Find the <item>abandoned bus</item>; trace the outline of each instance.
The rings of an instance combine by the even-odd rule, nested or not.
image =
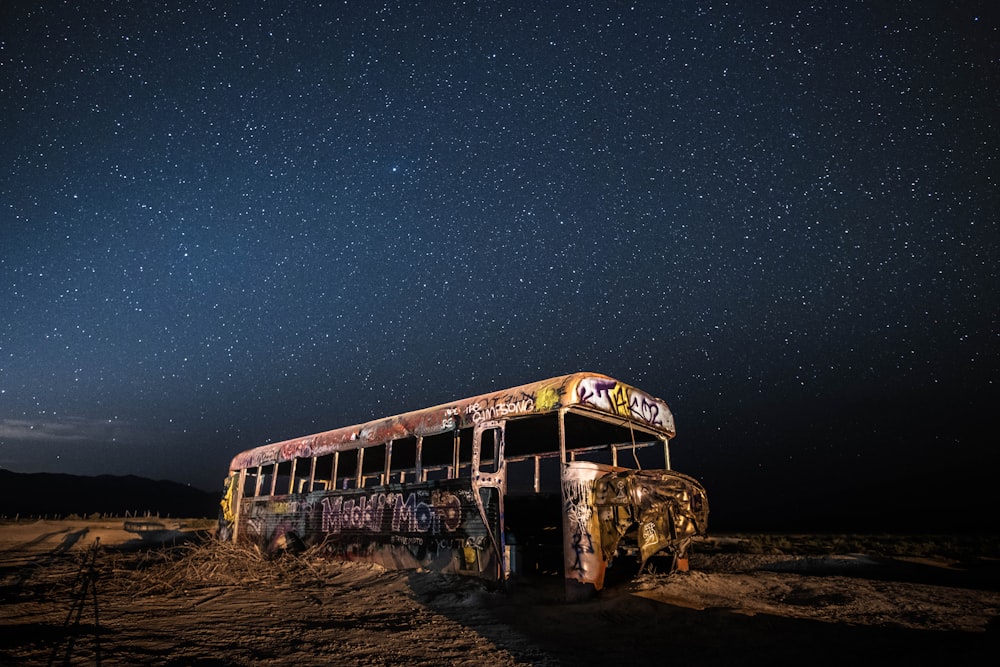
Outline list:
[[[704,488],[692,477],[670,470],[669,440],[675,435],[673,416],[664,401],[605,375],[577,373],[251,449],[234,456],[226,482],[220,536],[270,551],[317,546],[329,557],[375,562],[389,568],[423,568],[474,575],[503,584],[513,575],[562,572],[570,600],[584,597],[603,588],[608,567],[616,557],[642,568],[654,557],[674,568],[685,568],[690,541],[707,530],[708,504]]]

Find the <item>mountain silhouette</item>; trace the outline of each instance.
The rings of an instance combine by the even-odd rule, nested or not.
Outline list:
[[[135,476],[121,476],[103,475],[93,477],[54,473],[19,473],[0,469],[0,516],[67,515],[74,514],[85,516],[96,513],[120,516],[146,514],[186,518],[217,517],[221,492],[209,492],[168,480],[152,480]]]

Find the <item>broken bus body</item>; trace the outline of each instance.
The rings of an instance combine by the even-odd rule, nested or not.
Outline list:
[[[691,538],[707,533],[708,502],[704,488],[693,478],[670,469],[669,441],[675,434],[673,415],[664,401],[605,375],[577,373],[243,451],[232,460],[223,500],[220,536],[270,551],[319,545],[329,557],[373,562],[389,568],[423,568],[477,576],[502,584],[515,575],[562,572],[569,600],[583,598],[603,588],[610,563],[628,559],[640,568],[656,557],[672,568],[685,568]]]

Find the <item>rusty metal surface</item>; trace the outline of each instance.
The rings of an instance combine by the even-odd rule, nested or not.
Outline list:
[[[673,438],[675,431],[673,415],[665,402],[647,393],[605,375],[590,373],[577,373],[549,379],[356,425],[305,436],[244,451],[231,460],[230,470],[237,470],[302,457],[316,456],[355,446],[359,443],[372,444],[414,436],[427,436],[472,426],[484,421],[550,413],[565,407],[569,407],[625,420],[652,433]]]
[[[651,557],[661,552],[683,563],[693,537],[706,535],[709,508],[704,487],[692,477],[669,470],[632,470],[585,462],[573,462],[564,467],[562,484],[563,506],[564,572],[568,599],[583,599],[604,588],[605,571],[623,547],[638,552],[640,572]]]
[[[663,552],[676,556],[684,556],[693,537],[706,535],[709,510],[706,492],[702,485],[692,477],[675,471],[659,470],[625,470],[612,473],[597,480],[595,484],[595,501],[601,533],[601,545],[605,558],[610,561],[620,544],[621,539],[634,527],[636,544],[643,564],[653,555]]]
[[[563,551],[566,594],[569,599],[582,599],[603,588],[606,569],[610,561],[604,555],[601,542],[602,536],[596,505],[595,487],[597,479],[607,474],[609,467],[589,462],[571,462],[564,467],[562,477],[563,519]]]

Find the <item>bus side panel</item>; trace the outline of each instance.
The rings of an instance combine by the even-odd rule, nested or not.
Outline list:
[[[250,498],[242,500],[239,535],[241,542],[256,545],[269,552],[318,546],[331,558],[372,562],[391,569],[423,568],[496,579],[499,571],[497,558],[475,500],[470,480],[444,480],[432,482],[340,491],[323,491],[266,498]],[[487,516],[496,531],[499,526],[499,510],[494,502],[486,507]]]

